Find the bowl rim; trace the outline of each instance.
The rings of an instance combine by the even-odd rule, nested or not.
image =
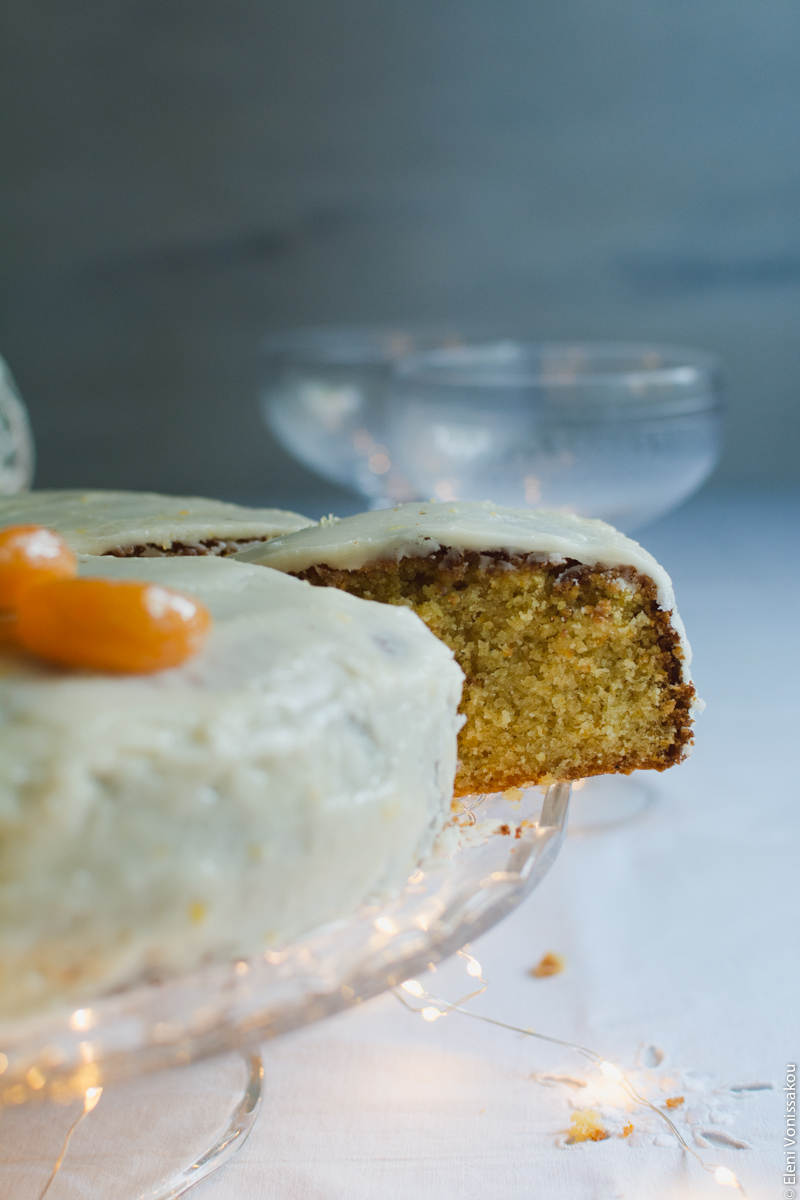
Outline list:
[[[684,395],[687,390],[707,390],[710,403],[717,402],[722,381],[719,360],[710,352],[667,344],[623,341],[527,341],[505,340],[427,351],[403,357],[395,364],[394,373],[400,381],[428,386],[486,388],[540,388],[548,390],[587,390],[591,388],[626,387],[635,394],[642,388],[671,386]]]

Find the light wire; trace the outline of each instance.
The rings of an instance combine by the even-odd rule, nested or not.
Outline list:
[[[66,1134],[60,1152],[49,1177],[39,1195],[38,1200],[42,1200],[46,1196],[62,1167],[72,1137],[78,1127],[94,1109],[99,1101],[102,1091],[102,1087],[88,1088],[84,1096],[84,1101],[82,1110],[75,1119]]]
[[[489,983],[479,974],[482,987],[469,995],[450,1003],[428,992],[414,979],[399,986],[418,998],[423,998],[428,1002],[420,1008],[410,1004],[398,988],[393,989],[394,996],[410,1011],[424,1015],[427,1020],[436,1019],[431,1017],[431,1005],[437,1006],[438,1015],[443,1017],[453,1012],[457,1012],[469,1018],[572,1050],[599,1066],[606,1076],[619,1084],[635,1102],[645,1106],[658,1116],[670,1129],[684,1150],[694,1157],[703,1170],[713,1174],[718,1184],[735,1187],[745,1197],[744,1189],[734,1173],[724,1166],[706,1163],[700,1155],[687,1141],[671,1118],[639,1092],[634,1085],[620,1069],[593,1050],[568,1040],[513,1025],[494,1018],[473,1012],[462,1007],[466,1001],[486,991]],[[481,970],[475,959],[463,951],[459,951],[459,956],[467,959]],[[414,987],[406,987],[410,982]]]

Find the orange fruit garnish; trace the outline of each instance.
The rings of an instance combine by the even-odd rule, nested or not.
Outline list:
[[[76,558],[60,535],[44,527],[32,525],[11,526],[0,530],[0,609],[9,610],[16,608],[21,594],[30,585],[52,580],[73,578],[77,571]]]
[[[4,648],[13,648],[16,643],[16,626],[17,622],[15,613],[11,612],[0,611],[0,651]]]
[[[93,578],[79,578],[48,582],[23,592],[18,613],[16,636],[19,645],[36,655],[65,666],[112,672],[148,673],[180,665],[200,648],[211,626],[211,618],[206,608],[193,598],[156,584]]]

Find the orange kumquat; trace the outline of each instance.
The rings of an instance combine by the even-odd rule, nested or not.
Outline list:
[[[211,626],[211,616],[203,605],[189,596],[155,584],[92,578],[54,580],[23,592],[18,613],[16,638],[23,648],[41,657],[65,666],[112,672],[147,673],[178,666],[200,648]]]
[[[17,607],[20,597],[29,586],[47,581],[73,578],[77,571],[76,558],[60,535],[44,527],[32,525],[22,525],[0,529],[0,609],[11,610]]]

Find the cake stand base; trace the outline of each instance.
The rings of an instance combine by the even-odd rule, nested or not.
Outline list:
[[[140,1194],[139,1200],[172,1200],[183,1195],[222,1166],[239,1151],[247,1138],[257,1117],[261,1100],[264,1070],[261,1054],[242,1051],[248,1071],[244,1092],[233,1112],[227,1128],[207,1150],[158,1189]]]
[[[645,772],[636,772],[632,775],[608,775],[591,777],[573,784],[569,830],[570,834],[587,834],[614,830],[627,825],[643,816],[656,801],[658,793]]]
[[[5,1200],[125,1200],[176,1200],[228,1162],[242,1148],[259,1112],[264,1074],[261,1055],[249,1048],[183,1067],[104,1087],[91,1098],[97,1103],[33,1103],[3,1108],[0,1124],[0,1196]]]
[[[218,1168],[240,1147],[255,1118],[261,1087],[261,1062],[247,1054],[247,1080],[243,1089],[241,1046],[248,1047],[343,1010],[391,988],[450,955],[498,923],[538,885],[555,859],[565,834],[570,783],[558,783],[546,790],[472,797],[453,818],[400,894],[313,932],[292,945],[231,963],[212,964],[184,976],[97,998],[90,1008],[41,1014],[6,1023],[0,1031],[0,1103],[4,1105],[0,1125],[0,1195],[3,1200],[33,1200],[41,1195],[57,1161],[62,1161],[45,1200],[73,1200],[112,1196],[117,1200],[173,1200]],[[172,1163],[190,1164],[173,1175]],[[231,1096],[241,1097],[231,1114]]]

